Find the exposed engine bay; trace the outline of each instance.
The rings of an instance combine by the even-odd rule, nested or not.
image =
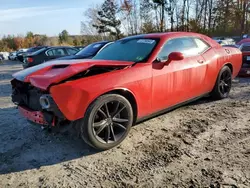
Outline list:
[[[103,67],[99,66],[96,66],[92,67],[71,77],[65,80],[64,82],[66,81],[70,81],[75,80],[86,77],[88,77],[96,75],[105,73],[110,72],[117,70],[123,69],[127,67],[128,66],[118,66],[120,67],[116,66],[115,67],[109,66]]]

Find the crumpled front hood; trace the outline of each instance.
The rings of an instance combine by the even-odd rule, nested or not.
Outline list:
[[[133,62],[123,61],[100,60],[96,60],[86,59],[84,60],[57,60],[51,61],[35,66],[25,69],[14,74],[13,75],[14,78],[18,80],[26,82],[30,82],[33,86],[46,90],[51,84],[54,84],[64,80],[73,76],[77,74],[94,66],[108,66],[118,66],[116,67],[124,66],[128,66],[133,64]]]

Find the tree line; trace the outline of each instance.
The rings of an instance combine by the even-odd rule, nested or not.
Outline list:
[[[24,36],[17,36],[11,35],[3,36],[3,37],[0,41],[0,51],[6,51],[10,52],[11,51],[15,51],[24,48],[28,48],[36,46],[85,46],[94,41],[102,40],[101,39],[101,37],[88,35],[87,36],[83,35],[79,35],[73,36],[68,33],[67,30],[62,30],[64,31],[60,32],[58,36],[53,37],[49,37],[45,35],[40,35],[34,34],[31,32],[26,32],[28,33]]]
[[[163,32],[170,31],[189,31],[203,33],[212,36],[218,36],[222,35],[231,36],[240,36],[250,32],[250,22],[249,18],[250,8],[250,0],[119,0],[105,0],[102,4],[96,6],[88,9],[85,14],[86,17],[84,22],[82,22],[82,32],[88,34],[99,34],[104,37],[111,36],[116,39],[121,37],[124,35],[131,35],[141,33]]]
[[[0,41],[0,51],[8,51],[40,45],[66,45],[77,46],[86,45],[93,42],[101,40],[114,40],[125,36],[143,33],[163,32],[174,31],[187,31],[203,33],[209,36],[241,36],[250,33],[250,0],[103,0],[102,4],[97,4],[84,12],[83,20],[81,23],[81,36],[70,36],[68,32],[64,30],[56,37],[48,37],[45,35],[37,35],[29,32],[24,36],[4,36]]]

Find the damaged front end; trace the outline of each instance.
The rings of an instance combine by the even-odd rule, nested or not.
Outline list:
[[[18,72],[13,75],[14,79],[11,81],[12,89],[12,102],[17,105],[19,110],[22,115],[32,122],[48,127],[58,127],[60,125],[74,121],[76,116],[74,114],[77,103],[72,103],[67,102],[77,98],[67,98],[68,95],[74,95],[75,90],[70,87],[70,91],[64,88],[63,90],[57,89],[65,83],[70,83],[79,80],[83,78],[95,76],[131,67],[134,63],[130,62],[104,61],[98,60],[99,61],[87,60],[83,62],[79,60],[70,62],[54,61],[35,66]],[[87,99],[82,97],[81,101]]]
[[[50,96],[48,92],[46,91],[41,90],[33,86],[29,83],[23,82],[16,79],[11,80],[12,90],[12,102],[17,105],[20,113],[26,118],[30,121],[34,123],[39,124],[45,127],[49,128],[55,126],[61,122],[65,120],[65,118],[58,108],[56,104]]]

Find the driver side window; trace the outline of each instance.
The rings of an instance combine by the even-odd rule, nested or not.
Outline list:
[[[184,56],[189,56],[198,55],[198,51],[197,50],[198,48],[195,42],[192,38],[186,37],[182,37],[184,38],[177,38],[169,40],[165,43],[160,52],[158,55],[158,58],[163,59],[167,59],[170,53],[175,52],[180,52],[184,54]]]

